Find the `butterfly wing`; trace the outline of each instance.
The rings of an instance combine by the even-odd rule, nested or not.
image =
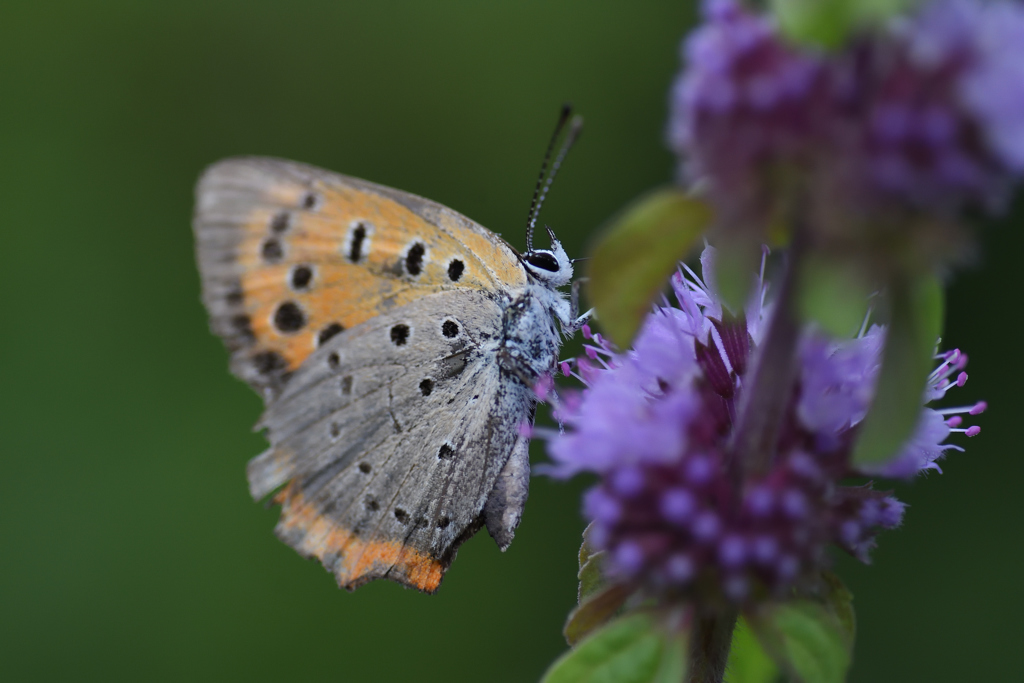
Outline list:
[[[269,408],[261,421],[273,446],[249,464],[251,493],[258,499],[283,486],[274,499],[283,506],[278,535],[303,554],[319,558],[347,588],[383,576],[426,591],[435,590],[460,543],[485,524],[503,549],[510,542],[526,497],[529,471],[526,438],[519,435],[519,424],[532,419],[533,395],[517,378],[505,376],[495,357],[505,293],[526,283],[512,247],[474,222],[430,200],[293,162],[262,158],[237,158],[210,166],[199,182],[194,224],[204,301],[211,315],[211,327],[232,350],[231,370],[263,393]],[[460,333],[446,337],[444,322],[457,325]],[[425,395],[424,380],[435,383]]]
[[[454,289],[498,291],[523,285],[526,278],[513,249],[497,236],[462,215],[421,197],[298,163],[268,158],[247,157],[224,160],[208,168],[198,183],[194,224],[204,301],[211,315],[211,328],[224,339],[232,353],[231,371],[270,397],[282,390],[286,378],[321,344],[340,331],[429,294]]]
[[[271,447],[249,463],[251,493],[258,499],[290,481],[274,499],[283,505],[277,535],[307,557],[316,557],[335,574],[340,585],[351,589],[374,578],[388,578],[430,593],[436,590],[460,543],[486,523],[503,548],[518,524],[528,480],[527,441],[518,426],[533,419],[533,392],[497,362],[503,307],[484,291],[456,290],[436,293],[378,316],[335,336],[314,352],[288,382],[281,396],[269,405],[259,425],[267,429]]]

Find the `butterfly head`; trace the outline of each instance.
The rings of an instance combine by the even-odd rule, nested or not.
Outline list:
[[[528,273],[536,280],[551,288],[558,288],[570,283],[573,276],[573,267],[571,261],[550,227],[545,226],[551,240],[551,249],[534,249],[532,240],[535,225],[545,199],[566,155],[579,136],[582,126],[582,118],[578,117],[573,118],[566,138],[548,173],[548,164],[557,140],[570,119],[572,109],[570,104],[564,104],[558,122],[546,150],[531,203],[527,221],[526,240],[527,252],[521,256],[521,260]]]
[[[551,229],[545,226],[551,239],[551,249],[531,249],[524,254],[522,258],[523,265],[532,277],[550,287],[557,288],[569,284],[573,276],[573,266],[564,249]]]

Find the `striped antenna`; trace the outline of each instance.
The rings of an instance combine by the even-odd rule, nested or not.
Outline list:
[[[578,116],[573,117],[571,126],[565,141],[556,158],[553,164],[549,175],[538,200],[536,204],[536,209],[533,213],[529,227],[529,231],[531,236],[534,225],[540,213],[542,205],[567,153],[578,139],[582,131],[583,121],[582,117]]]
[[[526,242],[528,252],[532,251],[532,238],[537,216],[539,210],[538,201],[546,174],[549,161],[556,142],[572,111],[572,105],[566,102],[562,107],[556,127],[547,147],[533,195],[528,215]],[[560,164],[561,158],[565,155],[563,150],[555,164]],[[547,187],[543,190],[546,194]]]

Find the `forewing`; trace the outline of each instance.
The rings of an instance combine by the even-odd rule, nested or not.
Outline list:
[[[521,510],[521,501],[511,512],[505,498],[525,497],[526,476],[520,457],[506,469],[511,454],[525,455],[525,442],[518,427],[532,418],[533,392],[518,379],[507,374],[495,357],[500,339],[503,302],[481,291],[451,291],[434,294],[376,317],[333,337],[313,354],[289,381],[282,395],[268,406],[260,424],[267,429],[272,448],[249,463],[251,493],[259,498],[284,485],[274,500],[283,506],[277,534],[304,555],[318,558],[337,578],[340,585],[351,589],[373,578],[387,578],[433,593],[461,543],[484,523],[484,507],[492,493],[499,490],[500,510],[487,509],[487,522],[493,533],[499,525],[508,538],[498,542],[507,546]]]
[[[224,160],[208,168],[198,183],[194,225],[204,301],[211,315],[211,328],[225,340],[232,354],[231,371],[271,398],[280,393],[287,378],[320,346],[343,330],[434,293],[455,289],[502,291],[523,284],[525,276],[512,248],[498,237],[460,214],[423,198],[306,165],[276,159],[251,157]]]

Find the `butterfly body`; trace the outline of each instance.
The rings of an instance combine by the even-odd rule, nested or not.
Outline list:
[[[532,424],[537,399],[532,386],[556,365],[563,332],[577,328],[575,304],[557,290],[571,280],[572,266],[559,244],[522,255],[498,237],[464,217],[429,200],[293,162],[242,157],[214,164],[199,181],[195,222],[198,258],[212,327],[232,350],[231,370],[263,394],[267,407],[257,427],[265,429],[271,447],[248,464],[250,491],[257,500],[272,493],[283,509],[276,534],[302,554],[319,559],[345,588],[353,588],[374,578],[388,578],[427,592],[436,590],[459,545],[484,525],[503,550],[511,541],[528,494],[528,438],[522,426]]]

